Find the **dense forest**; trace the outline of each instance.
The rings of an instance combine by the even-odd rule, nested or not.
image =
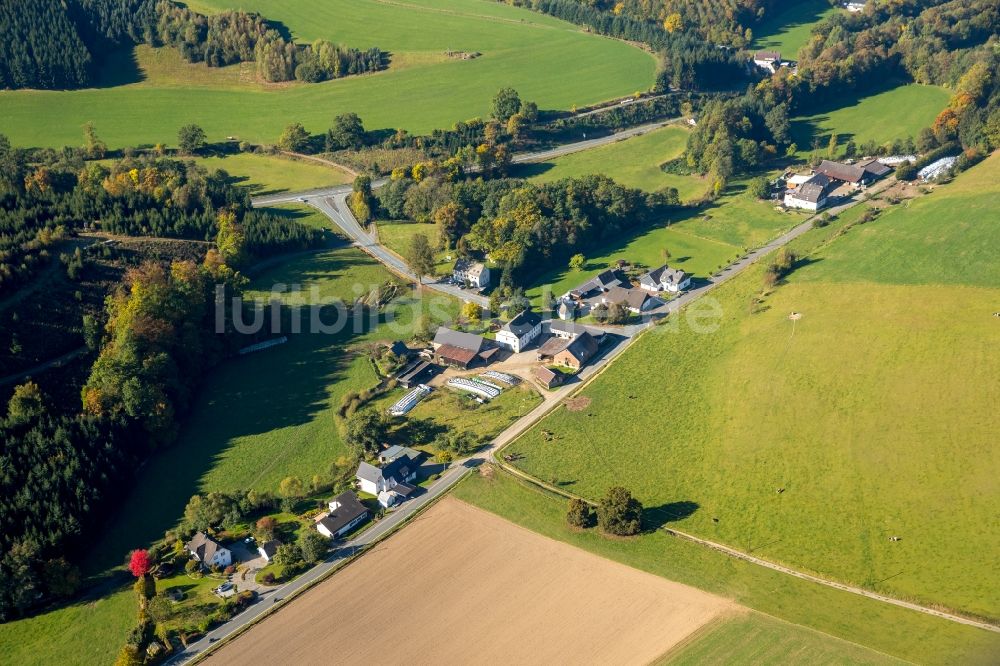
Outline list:
[[[314,82],[383,69],[388,65],[388,55],[376,47],[364,51],[319,41],[311,45],[298,45],[290,41],[258,14],[234,11],[205,16],[167,0],[33,0],[29,2],[0,2],[0,88],[32,88],[57,89],[82,87],[93,84],[100,63],[116,50],[139,43],[176,46],[187,60],[217,67],[243,62],[256,62],[258,75],[267,82],[297,80]]]
[[[608,0],[599,3],[614,11],[617,6],[621,14],[659,23],[671,31],[691,30],[710,43],[741,48],[748,47],[752,39],[753,26],[770,13],[784,8],[784,4],[775,0]]]

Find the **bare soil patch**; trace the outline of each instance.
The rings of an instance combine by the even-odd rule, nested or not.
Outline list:
[[[375,654],[395,654],[405,644],[405,661],[416,664],[538,664],[565,663],[648,664],[707,623],[736,608],[731,602],[683,585],[624,566],[532,532],[452,498],[446,498],[404,530],[226,646],[208,660],[214,664],[279,663],[308,664],[366,662]]]
[[[580,412],[590,406],[592,400],[588,397],[583,396],[579,396],[567,400],[565,403],[567,410],[574,412]]]

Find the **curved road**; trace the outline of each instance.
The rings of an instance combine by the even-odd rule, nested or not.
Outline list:
[[[480,294],[460,288],[456,285],[439,281],[428,276],[420,277],[397,255],[383,246],[364,229],[356,219],[347,204],[347,198],[353,189],[351,185],[341,185],[331,187],[256,197],[251,200],[255,208],[284,203],[296,202],[308,204],[323,213],[357,246],[397,274],[407,279],[417,281],[434,290],[487,307],[488,299]],[[624,130],[615,134],[564,145],[548,150],[514,155],[511,161],[516,165],[543,161],[605,145],[656,130],[674,121],[673,119],[650,123]],[[379,188],[389,181],[386,177],[372,181],[372,189]]]

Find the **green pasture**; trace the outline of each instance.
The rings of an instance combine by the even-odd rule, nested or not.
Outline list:
[[[218,169],[224,170],[233,178],[235,183],[248,189],[255,196],[291,191],[297,191],[349,183],[354,179],[345,172],[319,163],[273,155],[250,153],[239,153],[235,154],[198,158],[193,161],[211,171]]]
[[[758,613],[748,613],[743,615],[723,619],[703,629],[682,646],[672,651],[656,662],[656,666],[699,666],[703,664],[725,664],[729,666],[753,666],[764,664],[812,665],[816,664],[852,666],[871,665],[902,665],[906,662],[820,632]]]
[[[566,524],[566,500],[542,491],[498,470],[490,480],[473,472],[453,491],[457,497],[524,527],[623,564],[711,592],[751,608],[809,629],[761,620],[758,625],[733,626],[717,638],[702,634],[690,644],[695,654],[718,654],[719,660],[705,659],[704,663],[798,663],[894,663],[878,652],[920,664],[992,664],[1000,647],[999,635],[882,603],[809,582],[733,558],[658,530],[648,531],[636,537],[612,539],[601,536],[597,531],[572,528]],[[818,658],[814,661],[795,661],[795,651],[777,655],[771,660],[753,658],[754,642],[763,651],[769,632],[791,650],[800,649]],[[683,661],[684,653],[674,653]]]
[[[913,83],[890,88],[884,91],[862,97],[847,95],[838,99],[836,104],[808,115],[794,118],[792,122],[792,136],[802,156],[810,153],[814,137],[820,138],[820,151],[825,157],[830,134],[837,133],[840,151],[850,139],[859,144],[872,140],[882,144],[909,137],[916,138],[922,128],[930,126],[938,114],[948,103],[950,93],[942,87]]]
[[[74,91],[0,91],[0,105],[4,110],[4,132],[18,145],[55,146],[82,144],[84,123],[91,122],[111,147],[162,142],[175,145],[178,127],[188,123],[201,124],[212,141],[231,136],[257,143],[274,143],[287,123],[301,122],[312,132],[325,131],[338,113],[357,112],[369,128],[404,128],[415,133],[451,126],[454,122],[488,114],[493,95],[501,86],[511,86],[544,109],[570,109],[650,88],[656,65],[653,56],[625,43],[586,33],[570,24],[531,11],[482,0],[405,0],[389,3],[376,0],[302,0],[294,3],[261,0],[201,1],[198,6],[235,7],[257,11],[288,29],[297,40],[308,41],[321,38],[356,47],[378,46],[392,53],[393,64],[388,71],[316,84],[259,84],[253,80],[251,64],[213,70],[181,62],[177,57],[144,47],[122,55],[99,88]],[[469,61],[445,56],[446,50],[479,52],[483,55]]]
[[[704,194],[708,186],[701,178],[664,173],[660,165],[681,155],[685,149],[689,130],[678,126],[668,126],[649,133],[621,140],[611,144],[567,155],[548,161],[517,166],[512,175],[527,178],[539,182],[547,182],[569,177],[578,177],[593,174],[603,174],[624,185],[652,192],[669,187],[677,188],[682,200],[692,199]]]
[[[438,231],[436,225],[432,223],[420,223],[406,220],[396,221],[389,220],[383,221],[377,221],[378,235],[380,243],[401,257],[407,257],[413,237],[419,234],[426,235],[432,246],[435,246],[438,240]],[[435,274],[440,275],[451,273],[455,258],[454,253],[441,251],[436,253]]]
[[[526,294],[533,300],[539,300],[547,285],[554,296],[559,296],[620,259],[651,268],[664,264],[663,249],[670,253],[668,263],[684,269],[698,278],[706,277],[743,254],[744,250],[762,245],[803,220],[802,215],[778,212],[768,203],[751,199],[742,192],[744,186],[737,184],[717,202],[700,207],[680,209],[675,219],[666,220],[663,224],[639,230],[623,237],[591,254],[585,253],[587,261],[583,269],[575,272],[567,266],[557,266],[542,275]]]
[[[87,599],[32,617],[0,624],[0,663],[27,666],[46,666],[52,664],[113,664],[116,655],[136,621],[138,606],[130,584],[125,586],[96,599]]]
[[[686,312],[649,332],[580,394],[593,401],[585,411],[558,410],[512,445],[527,472],[593,498],[615,483],[629,486],[665,523],[793,566],[895,595],[992,617],[1000,616],[997,583],[985,574],[983,553],[1000,551],[1000,535],[983,527],[1000,511],[1000,453],[991,443],[1000,427],[999,355],[1000,332],[994,316],[1000,284],[985,285],[993,268],[980,273],[962,258],[988,257],[979,246],[996,247],[1000,229],[995,217],[979,219],[977,233],[967,233],[954,220],[987,190],[997,195],[996,181],[987,187],[996,158],[929,196],[865,226],[855,226],[808,257],[787,282],[755,304],[761,292],[763,265],[724,285],[695,305],[719,312],[718,330],[704,332]],[[898,283],[892,280],[893,264],[875,257],[899,238],[905,239],[912,275],[925,260],[931,268],[919,285],[903,271]],[[806,233],[794,245],[801,253],[838,234],[858,210],[830,227]],[[921,219],[921,210],[937,201],[955,214]],[[670,402],[648,386],[669,387]]]
[[[804,0],[781,7],[777,7],[752,29],[755,37],[752,45],[754,49],[779,51],[784,60],[796,60],[799,50],[809,41],[813,26],[838,10],[825,0]]]

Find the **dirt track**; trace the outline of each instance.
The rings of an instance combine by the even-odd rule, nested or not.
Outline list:
[[[737,607],[712,595],[621,565],[536,534],[452,498],[445,498],[410,526],[207,659],[211,664],[283,663],[292,664],[353,664],[390,659],[416,664],[539,664],[543,663],[648,664],[712,619]]]

